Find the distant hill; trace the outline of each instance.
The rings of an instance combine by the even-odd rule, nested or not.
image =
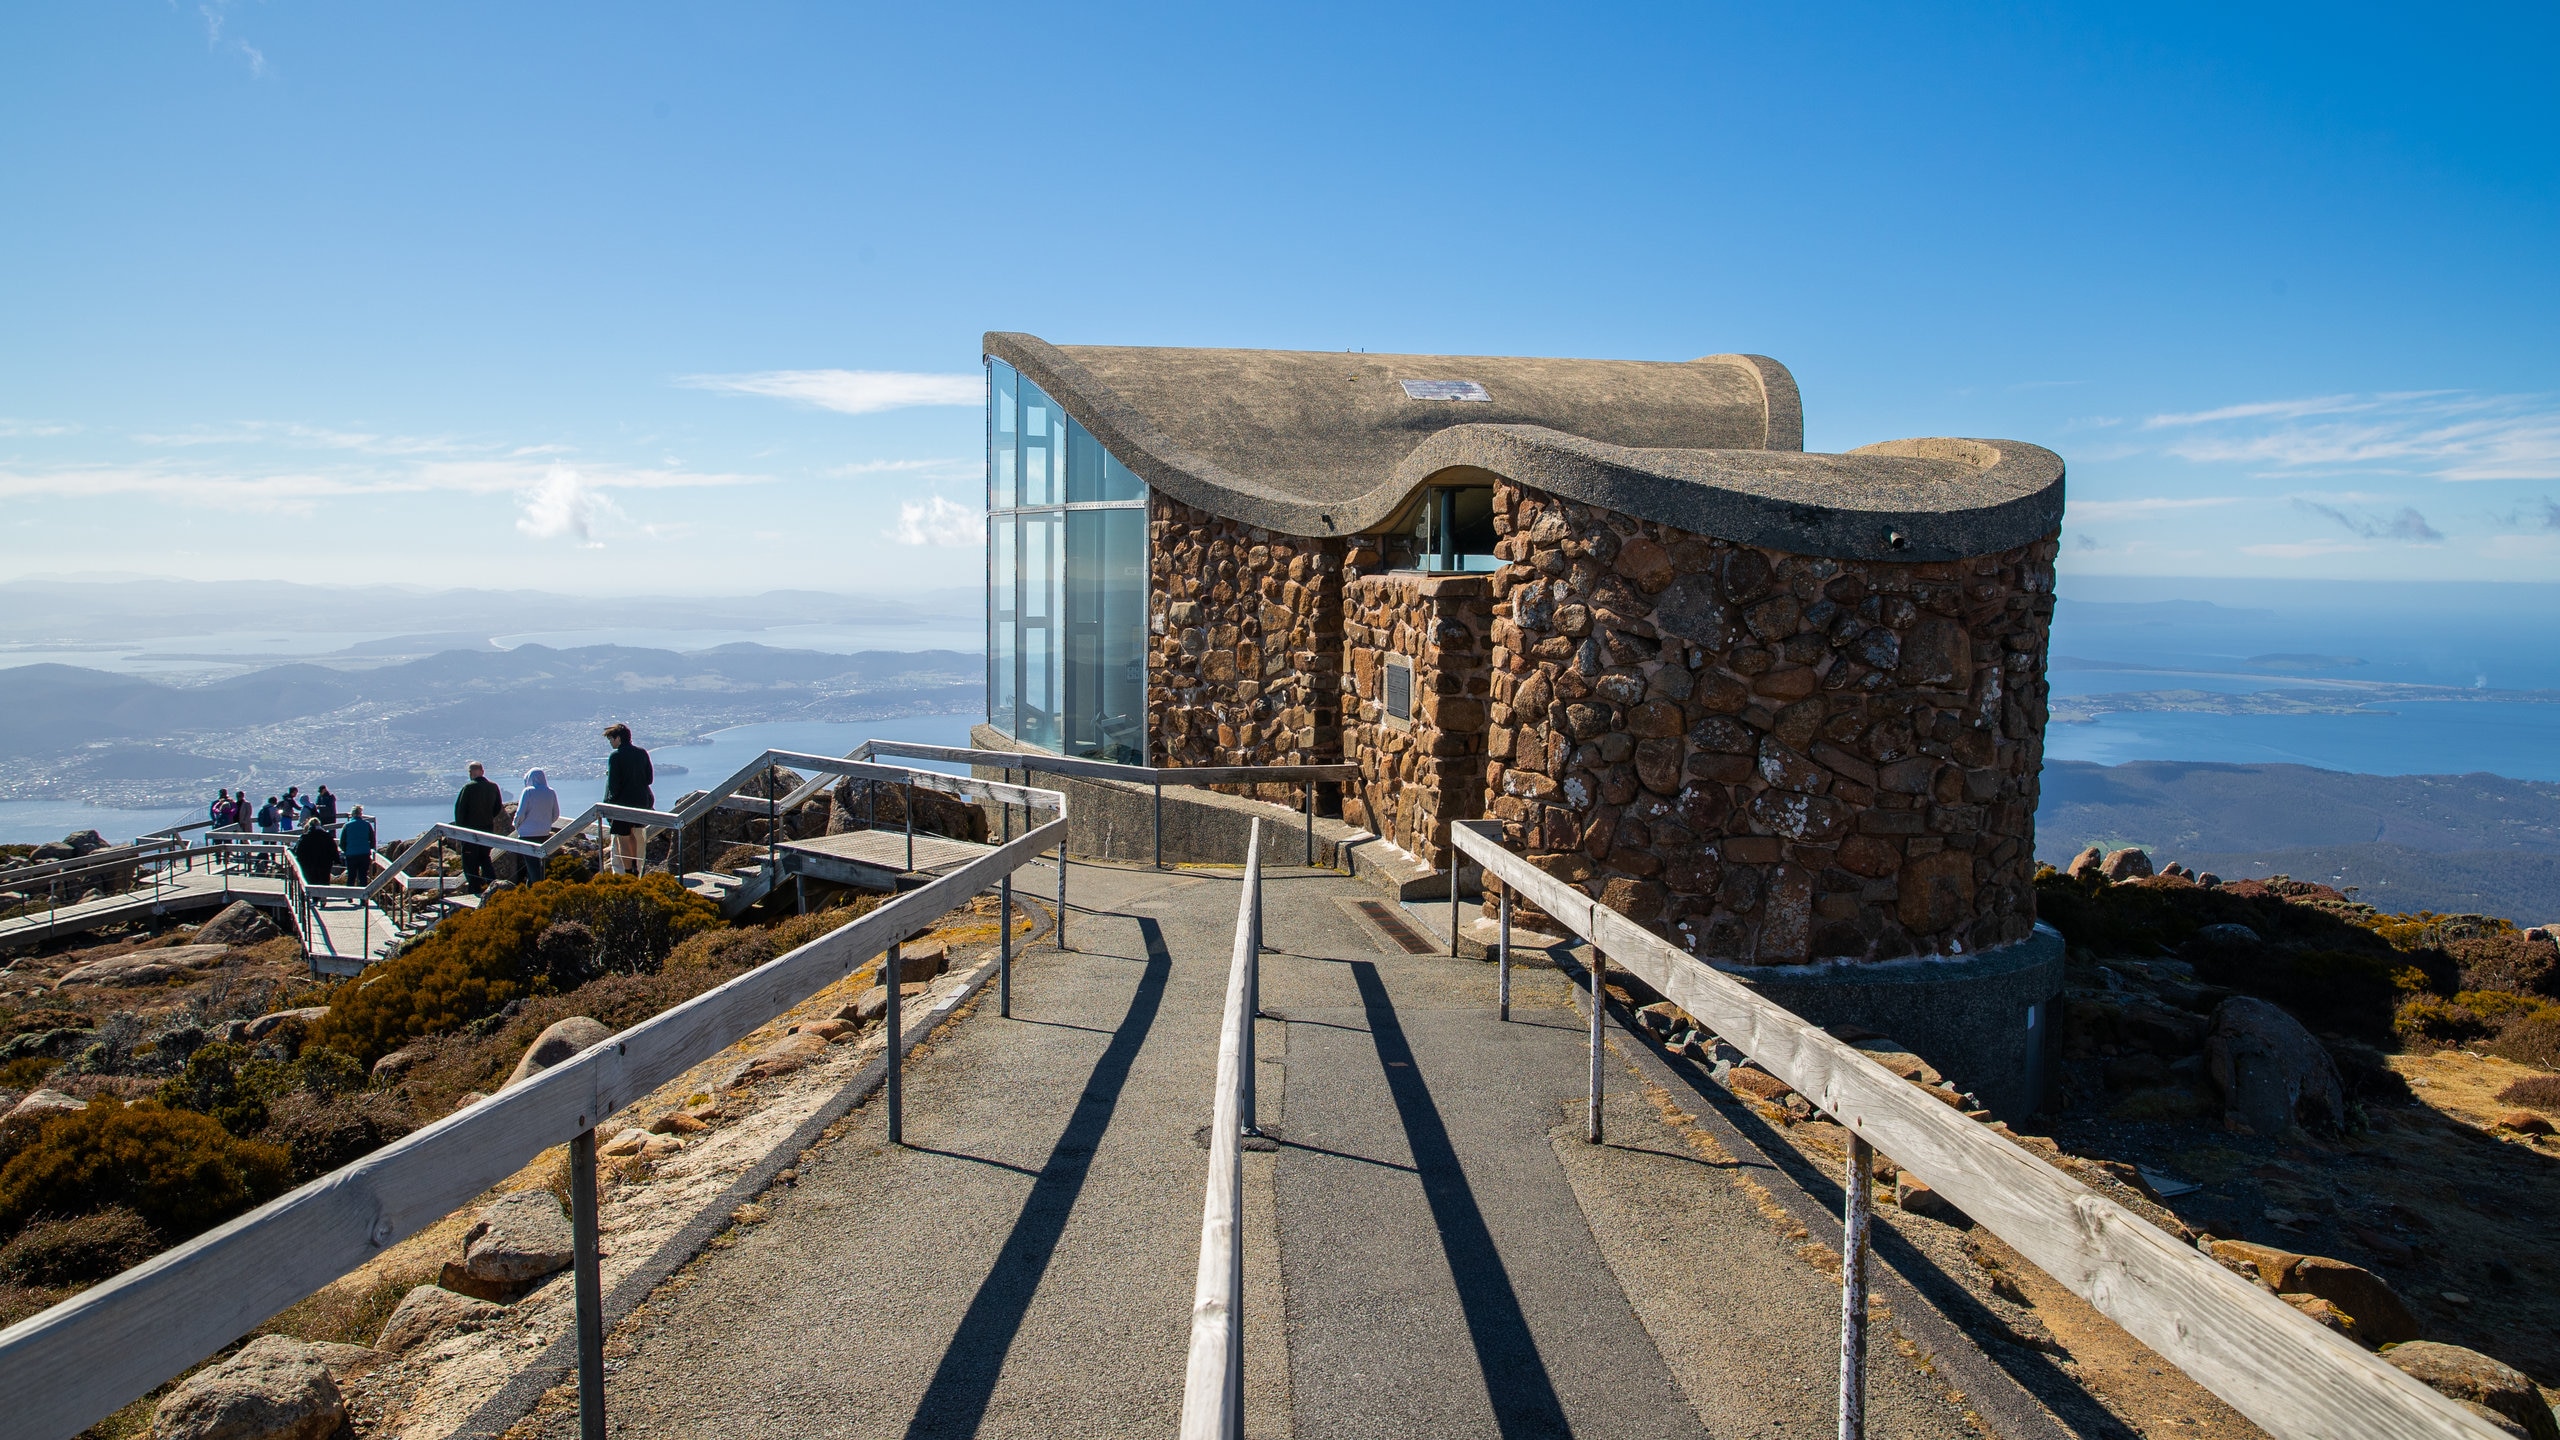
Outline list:
[[[2140,845],[2161,862],[2173,859],[2232,878],[2280,873],[2363,890],[2359,897],[2392,910],[2477,911],[2533,923],[2560,918],[2560,785],[2491,775],[2372,776],[2281,764],[2249,765],[2145,761],[2111,766],[2055,761],[2045,767],[2038,818],[2038,858],[2061,865],[2086,846]]]

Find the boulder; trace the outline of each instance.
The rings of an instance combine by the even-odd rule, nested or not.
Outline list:
[[[1944,1077],[1924,1060],[1897,1041],[1887,1037],[1877,1037],[1856,1042],[1854,1047],[1902,1079],[1926,1087],[1941,1084]]]
[[[2100,873],[2112,883],[2149,877],[2155,872],[2147,852],[2135,847],[2128,847],[2108,853],[2101,862]]]
[[[2104,856],[2097,847],[2092,846],[2079,853],[2066,867],[2066,872],[2073,880],[2082,880],[2093,874],[2100,874]]]
[[[671,1110],[660,1115],[650,1122],[648,1129],[651,1133],[679,1135],[697,1133],[707,1130],[709,1126],[702,1120],[683,1110]]]
[[[54,983],[57,989],[74,985],[130,986],[159,983],[221,960],[226,948],[216,945],[188,945],[133,952],[88,962],[70,970]]]
[[[2264,942],[2258,932],[2246,925],[2230,922],[2224,922],[2202,926],[2191,938],[2191,942],[2210,948],[2228,948],[2259,945]]]
[[[2530,1440],[2560,1440],[2560,1423],[2531,1378],[2496,1359],[2467,1348],[2437,1342],[2415,1341],[2386,1347],[2383,1359],[2450,1398],[2476,1404],[2516,1424]]]
[[[1907,1213],[1959,1226],[1969,1226],[1969,1220],[1959,1209],[1910,1172],[1904,1171],[1897,1175],[1895,1194],[1896,1204]]]
[[[430,1284],[413,1287],[386,1320],[375,1342],[375,1349],[396,1353],[449,1333],[477,1330],[503,1312],[497,1305]]]
[[[2525,1110],[2512,1110],[2501,1113],[2496,1120],[2497,1126],[2519,1133],[2529,1135],[2550,1135],[2554,1133],[2554,1127],[2551,1121],[2534,1112]]]
[[[483,1209],[464,1237],[464,1271],[475,1280],[505,1285],[522,1285],[569,1267],[574,1259],[574,1237],[570,1221],[554,1194],[542,1188],[510,1193]]]
[[[373,1078],[378,1081],[394,1080],[427,1058],[428,1050],[419,1046],[410,1046],[385,1055],[376,1061],[371,1072]]]
[[[5,1117],[0,1117],[0,1128],[14,1128],[37,1125],[58,1115],[78,1112],[87,1109],[87,1102],[60,1091],[47,1088],[40,1088],[28,1094],[9,1109]]]
[[[253,1042],[263,1039],[281,1029],[288,1027],[305,1029],[329,1015],[328,1006],[318,1006],[273,1012],[248,1021],[244,1037]]]
[[[2214,1012],[2206,1047],[2207,1070],[2224,1097],[2226,1123],[2269,1137],[2279,1137],[2296,1121],[2316,1130],[2336,1132],[2346,1120],[2343,1086],[2335,1064],[2325,1048],[2292,1016],[2272,1002],[2237,995],[2222,1002]]]
[[[902,984],[916,984],[927,982],[944,973],[949,967],[948,947],[940,942],[912,942],[902,946],[898,966]]]
[[[2329,1303],[2352,1320],[2352,1335],[2368,1345],[2387,1345],[2415,1339],[2420,1332],[2415,1318],[2387,1282],[2361,1267],[2331,1257],[2303,1255],[2269,1246],[2207,1237],[2201,1244],[2213,1258],[2283,1297],[2310,1296]]]
[[[849,1020],[858,1025],[868,1025],[878,1022],[885,1016],[887,993],[885,986],[874,985],[863,992],[854,1003],[839,1010],[835,1018]],[[900,992],[902,1000],[909,1000],[924,995],[929,987],[921,983],[910,983],[902,986]]]
[[[2350,1339],[2359,1339],[2357,1327],[2353,1319],[2327,1299],[2307,1293],[2281,1293],[2278,1298],[2318,1323]]]
[[[797,1070],[827,1051],[828,1040],[806,1033],[788,1036],[758,1052],[733,1070],[721,1080],[718,1088],[728,1089],[772,1079]]]
[[[151,1429],[154,1440],[319,1440],[337,1433],[346,1420],[343,1397],[314,1346],[282,1336],[262,1335],[229,1359],[190,1376],[157,1406]]]
[[[234,902],[198,930],[194,938],[198,943],[231,947],[254,945],[278,937],[280,932],[257,907],[245,900]]]
[[[511,1087],[610,1038],[613,1032],[600,1022],[585,1016],[571,1016],[555,1022],[543,1031],[523,1055],[502,1089]]]

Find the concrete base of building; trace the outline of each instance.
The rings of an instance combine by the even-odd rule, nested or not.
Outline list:
[[[2064,977],[2064,941],[2057,931],[2040,923],[2029,938],[1973,955],[1873,963],[1727,968],[1727,973],[1816,1025],[1856,1027],[1898,1040],[2002,1119],[2018,1120],[2037,1111],[2045,1097],[2055,1048],[2051,1041]]]

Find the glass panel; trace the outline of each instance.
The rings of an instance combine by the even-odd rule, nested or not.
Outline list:
[[[991,517],[989,525],[989,647],[988,722],[1008,734],[1017,733],[1017,588],[1016,544],[1018,521],[1011,516]]]
[[[990,359],[989,416],[989,509],[1011,509],[1016,503],[1015,490],[1017,434],[1016,417],[1016,372],[1004,362]]]
[[[1137,475],[1106,450],[1103,454],[1103,471],[1100,494],[1095,498],[1106,501],[1129,501],[1143,499],[1145,486]]]
[[[1054,480],[1061,464],[1054,403],[1034,384],[1026,380],[1019,381],[1021,418],[1020,505],[1029,506],[1061,503]]]
[[[1064,499],[1069,503],[1084,503],[1100,499],[1102,449],[1092,435],[1070,417],[1065,417],[1063,425],[1067,467]]]
[[[1493,526],[1492,487],[1451,487],[1426,491],[1412,531],[1420,569],[1429,572],[1495,570],[1501,565],[1492,553],[1497,539]]]
[[[1146,518],[1144,510],[1069,511],[1067,519],[1067,621],[1064,675],[1064,752],[1128,764],[1145,764],[1145,688]]]
[[[1064,513],[1022,515],[1021,593],[1020,726],[1016,738],[1051,750],[1059,746],[1059,641],[1062,631]]]

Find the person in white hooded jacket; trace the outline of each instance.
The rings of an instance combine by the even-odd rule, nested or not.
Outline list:
[[[560,806],[556,791],[549,787],[543,769],[535,768],[526,773],[515,816],[515,832],[518,839],[535,842],[545,841],[560,820]],[[547,865],[542,856],[518,855],[524,870],[524,883],[532,883],[543,878]]]

